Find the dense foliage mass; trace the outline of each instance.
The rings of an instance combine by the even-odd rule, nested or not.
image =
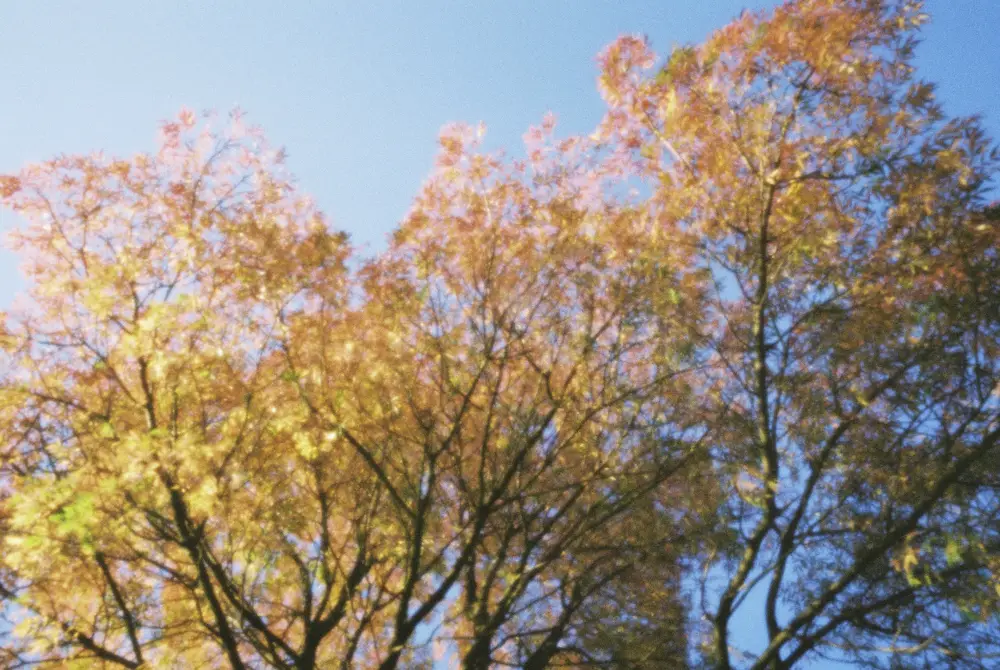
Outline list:
[[[186,112],[164,127],[159,152],[123,160],[97,155],[59,157],[0,180],[3,200],[29,223],[12,234],[31,286],[0,327],[0,660],[4,667],[149,668],[416,668],[421,667],[788,668],[826,656],[876,668],[988,668],[1000,663],[1000,498],[1000,267],[997,214],[984,199],[1000,158],[976,120],[947,118],[910,64],[921,7],[901,0],[796,0],[765,14],[745,14],[695,47],[677,49],[661,64],[642,39],[623,37],[601,54],[600,87],[609,111],[592,136],[555,139],[553,119],[530,131],[522,161],[480,151],[475,128],[446,130],[437,167],[383,253],[364,261],[291,184],[277,152],[236,116],[224,124]]]

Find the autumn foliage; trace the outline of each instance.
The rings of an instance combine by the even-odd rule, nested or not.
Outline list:
[[[477,129],[457,126],[443,132],[437,166],[382,253],[363,259],[293,185],[279,153],[241,119],[183,114],[163,127],[159,152],[131,159],[65,155],[0,180],[3,201],[29,223],[10,235],[31,285],[0,326],[0,657],[5,667],[247,668],[590,667],[619,668],[787,668],[825,656],[872,667],[987,668],[1000,655],[1000,498],[1000,269],[998,223],[985,201],[1000,158],[976,119],[948,118],[911,67],[920,3],[889,0],[796,0],[765,14],[746,13],[698,46],[676,49],[662,62],[640,38],[622,37],[601,54],[599,86],[609,109],[593,135],[558,139],[552,116],[527,134],[524,159],[483,152]],[[745,650],[733,631],[752,627],[756,644]]]

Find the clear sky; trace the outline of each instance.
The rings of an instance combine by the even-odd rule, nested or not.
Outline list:
[[[55,154],[103,150],[121,155],[154,149],[157,124],[182,108],[228,110],[237,104],[265,129],[274,144],[287,147],[291,170],[339,228],[348,230],[356,241],[377,251],[431,167],[439,128],[450,121],[486,122],[489,145],[519,148],[522,133],[549,109],[557,113],[563,133],[589,131],[599,119],[603,108],[595,87],[595,55],[621,33],[646,33],[661,54],[677,43],[697,41],[743,9],[772,6],[767,0],[439,0],[277,2],[260,0],[212,0],[64,2],[0,0],[0,174]],[[951,114],[984,113],[995,138],[1000,136],[1000,0],[927,0],[932,19],[917,57],[922,76],[940,84],[939,94]],[[0,253],[0,308],[7,304],[19,283],[13,257]],[[12,215],[0,213],[0,228],[15,224]]]
[[[59,2],[0,2],[0,174],[61,152],[88,152],[97,148],[124,155],[153,149],[158,122],[187,105],[193,109],[242,107],[276,144],[287,147],[291,169],[338,226],[351,232],[357,242],[379,248],[431,167],[438,128],[450,121],[486,122],[489,145],[519,146],[522,133],[550,109],[558,114],[563,132],[590,131],[603,110],[594,84],[596,52],[621,33],[646,33],[661,53],[675,44],[698,40],[745,8],[773,6],[768,0],[507,0],[460,0],[271,2],[226,0]],[[933,19],[918,57],[924,75],[939,82],[949,112],[986,112],[995,136],[1000,134],[1000,0],[928,0]],[[7,304],[15,279],[10,256],[0,256],[0,305]]]

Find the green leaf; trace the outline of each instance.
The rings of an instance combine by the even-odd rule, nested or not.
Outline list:
[[[962,561],[962,546],[953,538],[948,538],[945,550],[945,555],[948,567],[951,567],[958,564]]]
[[[94,516],[95,509],[93,495],[89,493],[81,493],[71,502],[52,515],[53,520],[57,522],[57,528],[60,534],[69,535],[79,535],[85,538],[88,534],[88,527]]]

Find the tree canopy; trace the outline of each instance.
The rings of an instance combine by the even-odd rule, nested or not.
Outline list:
[[[436,167],[382,253],[364,259],[293,184],[279,152],[241,118],[183,113],[163,127],[159,151],[127,158],[63,155],[0,179],[2,200],[29,223],[11,234],[30,285],[0,324],[0,651],[3,667],[144,668],[418,668],[423,667],[792,668],[826,657],[874,668],[988,668],[1000,663],[1000,291],[1000,217],[987,198],[1000,156],[976,118],[949,118],[911,65],[922,7],[905,0],[792,0],[767,13],[746,13],[700,43],[658,58],[643,38],[622,37],[601,53],[599,85],[608,111],[592,135],[558,138],[553,116],[528,132],[523,159],[480,149],[481,128],[454,126],[443,132]],[[742,650],[732,633],[751,626],[758,644]]]

